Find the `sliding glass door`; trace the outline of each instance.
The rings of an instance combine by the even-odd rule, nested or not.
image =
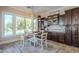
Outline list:
[[[5,19],[4,21],[5,29],[4,33],[5,31],[4,35],[7,36],[8,36],[13,34],[12,25],[12,20],[13,16],[8,14],[5,14],[4,20]]]

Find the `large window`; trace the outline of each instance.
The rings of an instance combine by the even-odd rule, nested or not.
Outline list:
[[[24,17],[17,16],[16,19],[16,34],[18,34],[19,35],[24,33],[25,25]]]
[[[36,29],[36,24],[34,27],[33,21],[33,19],[29,17],[17,16],[13,14],[4,14],[4,24],[3,22],[4,26],[4,34],[5,36],[9,35],[7,36],[14,35],[21,35],[25,33],[24,31],[28,32],[32,32],[33,29]],[[37,22],[35,21],[34,21],[35,24]]]
[[[25,18],[26,24],[26,29],[28,32],[32,32],[33,27],[33,23],[32,18]]]
[[[5,31],[5,36],[10,35],[12,35],[13,34],[12,29],[12,15],[6,14],[5,13],[5,18],[4,22],[5,26],[5,30],[4,33]]]

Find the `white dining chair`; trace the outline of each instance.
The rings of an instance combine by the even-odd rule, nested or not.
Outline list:
[[[37,34],[33,34],[33,37],[30,39],[28,39],[29,41],[30,46],[36,47],[35,48],[40,46],[41,49],[44,49],[44,45],[47,49],[47,33],[43,33],[42,31],[42,34],[38,35]],[[36,37],[39,36],[40,36],[40,38]],[[34,45],[31,44],[32,42],[33,44]]]
[[[40,38],[37,38],[38,42],[38,43],[42,50],[44,47],[44,45],[47,49],[47,33],[42,33],[40,36],[39,34]]]
[[[33,35],[33,37],[29,39],[28,39],[30,46],[32,46],[36,47],[36,41],[37,43],[36,34],[35,33],[31,34]],[[33,42],[33,46],[32,44]]]

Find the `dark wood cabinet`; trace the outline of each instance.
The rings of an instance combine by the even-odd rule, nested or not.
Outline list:
[[[57,26],[60,28],[62,29],[58,29],[58,27],[55,31],[49,32],[48,37],[48,39],[59,42],[70,45],[79,47],[79,8],[74,8],[76,9],[73,9],[65,11],[65,15],[59,15],[59,24],[56,25],[54,23],[54,27],[55,26],[59,25]],[[63,26],[65,28],[62,28]],[[57,30],[57,31],[56,32],[56,30]],[[64,30],[64,31],[63,32],[63,30]]]
[[[65,31],[64,33],[65,29],[65,22],[64,18],[65,20],[65,15],[60,15],[59,18],[59,24],[58,24],[60,28],[61,28],[57,34],[59,35],[57,35],[58,39],[57,37],[58,42],[65,43],[65,39],[64,41],[65,37]],[[64,27],[64,28],[63,29],[63,27]],[[62,29],[62,30],[61,31],[61,29]]]
[[[77,23],[77,11],[78,10],[74,9],[72,11],[72,25],[76,25]]]
[[[78,27],[78,34],[77,45],[79,48],[79,24]]]
[[[58,36],[58,42],[65,43],[64,38],[64,36],[65,38],[64,33],[59,33]]]
[[[69,11],[65,11],[65,20],[64,18],[65,22],[64,24],[67,25],[71,25],[71,10],[67,10]]]
[[[65,28],[65,43],[71,45],[71,25],[66,25]]]
[[[51,40],[59,42],[64,43],[64,35],[65,31],[64,20],[64,15],[60,15],[59,18],[59,24],[54,24],[52,28],[53,28],[51,32],[48,32],[48,39]],[[55,28],[54,29],[54,27],[55,27]],[[64,27],[64,28],[63,29],[63,27]]]
[[[72,25],[72,45],[76,46],[76,40],[78,39],[78,35],[77,31],[78,33],[77,26],[78,25],[74,25],[73,27]]]
[[[71,45],[75,46],[79,46],[78,42],[79,44],[78,39],[79,41],[78,35],[79,37],[78,30],[79,32],[78,28],[79,24],[78,26],[79,22],[79,8],[75,8],[77,9],[67,10],[65,13],[65,43]]]
[[[77,46],[79,47],[79,8],[75,8],[77,9],[73,9],[72,12],[72,45]]]
[[[57,37],[56,32],[52,32],[52,39],[53,41],[57,41],[56,37],[56,35]]]
[[[72,45],[74,46],[78,46],[79,48],[79,26],[78,25],[74,25],[73,27],[72,25]]]
[[[53,42],[52,37],[52,32],[48,32],[47,40],[48,38],[48,40],[52,40]]]
[[[71,26],[72,22],[72,17],[71,19],[72,15],[71,17],[72,13],[71,10],[67,10],[69,11],[65,11],[65,20],[64,18],[65,22],[65,43],[69,45],[73,44],[71,43],[72,39],[72,31],[71,33],[72,27],[71,28],[72,24]]]
[[[78,46],[79,48],[79,8],[74,8],[76,9],[68,10],[65,12],[65,20],[64,18],[65,22],[65,43],[69,45]]]
[[[57,41],[59,40],[57,40],[58,38],[57,33],[53,32],[48,32],[48,40]]]

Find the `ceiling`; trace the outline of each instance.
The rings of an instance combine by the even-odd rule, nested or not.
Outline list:
[[[26,12],[30,12],[32,10],[24,6],[10,6],[10,8],[12,8],[22,11]]]
[[[44,15],[48,13],[48,12],[52,12],[63,9],[70,9],[70,7],[73,8],[77,6],[72,7],[74,6],[69,6],[71,7],[67,6],[9,6],[12,8],[26,12],[30,12],[34,13],[32,14],[36,16],[39,15]]]
[[[32,9],[35,15],[43,15],[41,16],[46,15],[44,14],[52,10],[53,11],[57,9],[64,7],[62,6],[34,6],[36,7],[32,7],[34,8]]]
[[[62,7],[64,6],[34,6],[33,8],[35,12],[39,13],[42,12],[40,13],[50,11],[51,9],[54,10]]]
[[[24,6],[11,6],[11,8],[13,8],[23,11],[27,11],[28,13],[31,9],[35,12],[39,13],[46,12],[52,9],[53,10],[63,7],[64,6],[28,6],[30,7]]]

